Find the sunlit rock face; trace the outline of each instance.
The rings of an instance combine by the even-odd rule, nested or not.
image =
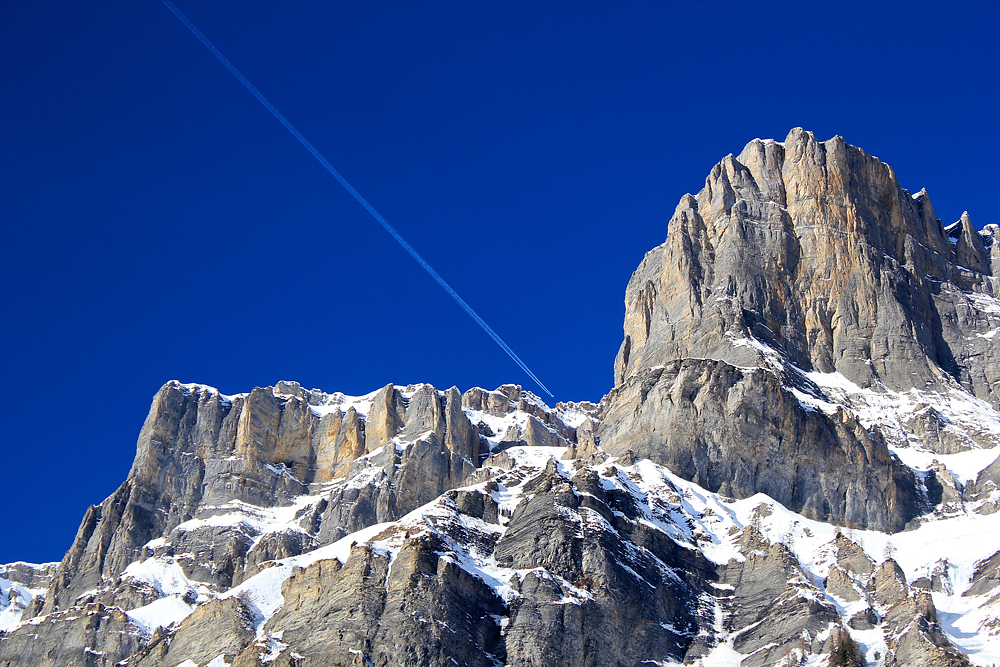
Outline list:
[[[1000,281],[993,274],[990,257],[993,235],[976,231],[966,215],[947,231],[936,217],[926,191],[913,195],[902,188],[890,167],[839,137],[821,143],[809,132],[795,128],[783,143],[755,140],[714,167],[698,195],[683,197],[670,221],[666,243],[649,252],[630,280],[626,294],[625,338],[614,369],[616,387],[637,372],[678,358],[697,357],[725,360],[736,366],[760,365],[769,346],[797,368],[824,373],[837,372],[861,388],[949,391],[956,383],[995,407],[999,407],[1000,341],[986,335],[1000,326]]]
[[[935,215],[926,191],[913,195],[901,187],[890,167],[838,137],[822,142],[806,130],[793,129],[784,142],[754,140],[737,156],[729,155],[713,168],[699,194],[683,196],[668,226],[666,243],[648,252],[626,287],[625,337],[615,363],[615,389],[606,397],[599,434],[604,448],[613,455],[634,450],[715,491],[738,498],[763,491],[804,515],[845,525],[895,531],[926,510],[925,494],[907,466],[891,455],[887,445],[945,454],[996,446],[1000,440],[1000,281],[993,275],[997,230],[976,231],[967,215],[946,228]],[[954,500],[961,493],[946,479],[932,480],[930,497],[947,491]]]

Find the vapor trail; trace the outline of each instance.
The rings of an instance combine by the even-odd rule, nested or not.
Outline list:
[[[552,397],[554,396],[537,377],[503,340],[489,326],[396,230],[376,210],[320,153],[248,80],[186,17],[170,0],[162,0],[163,4],[175,14],[178,18],[266,108],[337,180],[399,243],[470,316],[530,377],[536,384]]]

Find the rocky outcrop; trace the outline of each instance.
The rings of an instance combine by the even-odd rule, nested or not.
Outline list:
[[[354,549],[342,568],[338,561],[319,561],[291,577],[281,589],[287,604],[268,622],[268,630],[280,633],[281,641],[295,647],[303,665],[352,664],[355,655],[373,665],[444,665],[451,658],[472,666],[493,667],[496,653],[502,654],[499,625],[494,617],[503,612],[503,602],[479,579],[473,577],[440,553],[443,545],[431,538],[412,538],[391,558],[361,546]]]
[[[973,395],[995,410],[1000,407],[1000,336],[1000,276],[993,273],[994,233],[977,233],[967,216],[946,230],[936,217],[925,190],[912,196],[900,186],[891,168],[838,137],[821,143],[810,133],[795,128],[783,143],[754,140],[737,156],[728,156],[713,169],[699,195],[683,197],[670,221],[666,243],[650,251],[631,278],[626,293],[625,337],[615,365],[615,387],[619,388],[648,369],[686,358],[717,359],[738,367],[763,367],[839,374],[862,390],[905,392],[915,390],[934,396],[959,391]],[[964,424],[956,440],[940,420],[916,419],[900,425],[910,439],[942,452],[997,444],[995,433],[975,423]]]
[[[977,563],[969,586],[963,593],[964,596],[971,596],[982,595],[994,591],[1000,584],[1000,550],[991,556]]]
[[[457,485],[477,468],[485,444],[462,410],[462,395],[454,388],[441,393],[428,385],[400,388],[390,385],[341,410],[344,396],[305,390],[295,383],[285,383],[229,398],[211,388],[170,382],[157,393],[139,438],[135,460],[126,482],[102,504],[88,509],[73,545],[60,564],[43,612],[68,606],[84,591],[95,589],[121,572],[127,564],[144,556],[143,545],[193,519],[210,517],[219,508],[236,502],[257,506],[280,506],[322,484],[358,476],[374,466],[380,470],[368,483],[336,488],[308,533],[315,533],[321,524],[324,538],[399,517]],[[171,549],[191,554],[187,575],[225,589],[243,579],[245,567],[278,555],[292,555],[315,545],[300,536],[274,549],[267,543],[250,552],[257,534],[250,525],[216,526],[209,524],[181,530],[171,541]],[[549,434],[545,427],[531,429]]]
[[[1000,508],[1000,466],[1000,456],[988,466],[979,472],[975,481],[965,485],[962,494],[963,499],[975,505],[977,512],[984,514],[993,514]]]
[[[911,197],[888,166],[836,137],[824,143],[798,128],[783,143],[755,140],[714,167],[699,195],[683,197],[669,223],[666,243],[648,252],[626,288],[625,338],[615,364],[615,388],[605,399],[596,436],[612,456],[631,450],[667,465],[712,490],[739,498],[762,491],[808,516],[842,525],[896,531],[940,499],[960,503],[961,491],[945,476],[927,489],[890,453],[887,445],[916,446],[944,454],[1000,444],[1000,336],[1000,277],[992,273],[992,234],[980,234],[966,217],[946,229],[936,217],[925,190]],[[871,408],[880,402],[907,406],[899,411]],[[971,407],[951,410],[952,399]]]
[[[649,253],[633,275],[626,293],[625,341],[616,364],[616,387],[641,370],[678,358],[703,357],[727,360],[734,365],[760,365],[761,352],[740,342],[761,339],[802,369],[840,373],[863,388],[884,384],[899,391],[931,385],[948,389],[949,375],[984,400],[1000,406],[992,387],[999,371],[960,349],[970,335],[991,330],[991,313],[975,307],[977,297],[1000,297],[1000,286],[993,275],[984,240],[965,216],[951,231],[954,243],[935,215],[925,190],[912,196],[901,187],[890,167],[837,137],[822,143],[812,134],[797,128],[782,142],[754,140],[737,156],[728,156],[713,169],[700,193],[683,197],[668,226],[667,242]],[[960,291],[949,304],[963,303],[966,317],[943,324],[939,302],[950,299],[940,293],[953,287]]]
[[[914,665],[939,667],[969,665],[968,660],[948,638],[938,623],[936,610],[929,591],[921,588],[944,590],[936,574],[925,582],[915,581],[911,587],[900,565],[890,557],[877,566],[858,544],[839,534],[832,545],[836,560],[825,583],[825,592],[836,597],[841,604],[866,602],[870,605],[854,612],[848,624],[851,629],[870,630],[880,626],[888,652],[883,664],[897,666]],[[987,571],[990,565],[984,565],[983,572]]]
[[[788,548],[780,543],[769,543],[753,526],[745,528],[740,538],[742,561],[732,561],[725,567],[722,582],[733,587],[732,596],[725,601],[727,629],[732,633],[733,649],[746,656],[739,664],[745,667],[763,667],[776,664],[796,651],[800,656],[831,651],[821,636],[829,636],[830,627],[839,627],[839,617],[836,610],[811,583]]]
[[[136,609],[171,594],[123,574],[127,565],[148,558],[170,560],[190,582],[221,593],[251,577],[274,560],[296,556],[376,523],[394,520],[459,485],[475,471],[491,450],[526,444],[547,446],[573,443],[577,432],[537,399],[514,384],[490,392],[474,388],[464,396],[455,388],[440,392],[429,385],[388,386],[360,399],[305,390],[295,383],[282,383],[229,398],[208,387],[170,382],[157,393],[139,438],[135,460],[126,482],[102,504],[88,508],[74,542],[61,563],[43,574],[51,583],[49,592],[25,604],[24,619],[100,602],[108,608]],[[149,665],[165,659],[167,647],[181,646],[199,617],[144,648]],[[295,513],[295,526],[275,531],[267,528],[271,509]],[[468,419],[481,411],[487,419],[496,416],[505,427],[495,434],[485,423],[477,426]],[[228,648],[235,656],[253,647],[246,637]],[[33,584],[44,585],[39,572],[31,571]],[[238,521],[230,520],[233,510],[243,511]],[[9,572],[24,578],[15,565]]]
[[[619,496],[608,494],[595,471],[585,471],[568,479],[560,474],[556,462],[551,458],[542,474],[523,483],[523,493],[532,495],[516,507],[504,534],[493,549],[497,564],[519,573],[510,583],[518,594],[510,606],[509,623],[504,633],[508,665],[525,666],[555,666],[564,664],[631,665],[659,656],[681,659],[706,620],[698,612],[700,594],[707,589],[706,583],[716,577],[709,563],[641,523],[642,512]]]
[[[637,374],[608,395],[599,432],[603,449],[616,456],[629,450],[664,465],[713,492],[740,498],[763,492],[806,517],[842,524],[897,532],[924,509],[914,473],[891,454],[877,432],[868,432],[851,413],[841,410],[832,415],[804,407],[767,368],[741,368],[722,361],[684,358]]]
[[[879,606],[890,607],[907,598],[910,592],[905,575],[896,561],[892,559],[888,559],[877,568],[869,585],[874,600]]]
[[[889,659],[885,662],[892,667],[968,667],[971,663],[947,638],[937,622],[937,615],[930,593],[921,592],[913,596],[904,597],[886,612],[884,633],[886,644],[890,650]]]
[[[53,577],[58,567],[56,563],[35,564],[22,562],[17,562],[0,566],[0,579],[19,584],[31,589],[47,589],[52,583]]]
[[[0,667],[22,667],[29,664],[35,667],[63,667],[69,665],[114,665],[128,658],[144,646],[144,638],[139,630],[120,609],[97,603],[90,603],[74,609],[52,613],[3,637],[0,643]]]
[[[176,665],[186,660],[190,660],[197,664],[205,664],[220,654],[225,662],[231,663],[240,652],[254,641],[255,635],[254,620],[251,613],[239,599],[225,598],[212,601],[200,606],[178,626],[175,632],[159,635],[150,642],[131,664],[141,667],[152,667],[162,665]]]

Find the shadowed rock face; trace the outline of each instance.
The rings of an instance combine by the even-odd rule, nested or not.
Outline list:
[[[772,372],[762,368],[737,368],[723,361],[685,358],[633,376],[609,394],[601,426],[602,445],[611,454],[620,455],[629,450],[657,462],[708,489],[730,497],[743,498],[762,492],[810,518],[846,525],[898,532],[925,507],[914,473],[891,454],[882,439],[861,426],[853,416],[842,410],[831,416],[815,410],[806,410]]]

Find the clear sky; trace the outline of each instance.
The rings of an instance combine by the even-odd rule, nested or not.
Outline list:
[[[495,329],[559,399],[598,399],[611,388],[627,281],[645,252],[665,240],[667,222],[682,194],[699,191],[712,165],[756,137],[781,139],[796,125],[827,139],[837,133],[891,164],[907,189],[925,188],[946,224],[968,209],[976,226],[1000,221],[998,151],[1000,2],[716,2],[214,2],[174,2]],[[167,379],[206,383],[232,394],[287,379],[331,392],[365,393],[391,382],[491,388],[511,381],[541,393],[521,371],[160,2],[5,2],[0,3],[0,318],[0,371],[7,387],[0,414],[2,488],[0,562],[58,560],[69,546],[87,504],[98,503],[124,481],[151,397]]]

